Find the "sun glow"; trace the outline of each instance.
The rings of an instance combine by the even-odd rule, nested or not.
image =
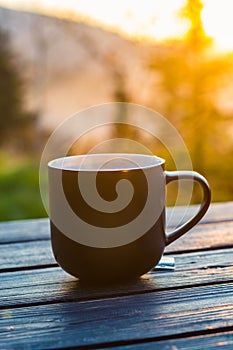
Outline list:
[[[233,23],[232,19],[233,11],[233,1],[229,0],[210,0],[205,2],[205,4],[202,15],[203,24],[206,34],[214,38],[217,48],[221,50],[233,50]]]
[[[181,37],[187,30],[188,26],[188,22],[179,17],[179,10],[185,5],[185,0],[165,0],[161,1],[151,0],[120,0],[113,2],[106,0],[58,0],[31,0],[30,2],[25,0],[0,0],[0,4],[10,7],[15,7],[28,10],[38,11],[46,14],[51,15],[94,22],[130,36],[136,37],[140,39],[150,38],[158,41],[173,37]],[[203,0],[204,9],[202,13],[203,25],[207,35],[213,38],[217,49],[222,50],[233,50],[233,23],[232,19],[233,7],[233,2],[230,0]]]
[[[98,8],[95,1],[88,0],[89,4],[87,8],[87,0],[82,0],[78,2],[73,1],[74,8],[78,14],[78,12],[88,16],[91,12],[91,17],[104,23],[111,27],[116,27],[125,33],[131,36],[146,37],[150,36],[158,40],[173,36],[179,36],[184,28],[183,23],[179,22],[174,14],[177,12],[184,2],[183,0],[162,0],[164,1],[145,0],[142,5],[142,0],[124,0],[113,2],[102,0],[98,0]]]

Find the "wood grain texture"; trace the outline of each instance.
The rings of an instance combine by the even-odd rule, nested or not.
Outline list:
[[[49,219],[36,219],[34,220],[20,220],[4,222],[0,222],[0,244],[6,243],[19,242],[26,242],[36,240],[47,240],[50,238],[49,227]]]
[[[18,243],[10,244],[6,244],[0,245],[0,271],[10,269],[18,269],[35,267],[47,265],[56,264],[52,254],[51,246],[50,241],[34,241]]]
[[[0,243],[23,242],[27,242],[33,240],[47,240],[50,238],[49,227],[49,221],[46,217],[45,219],[25,220],[20,220],[5,222],[0,222]],[[228,202],[226,203],[216,203],[212,204],[206,214],[202,219],[200,223],[211,223],[227,221],[231,221],[233,213],[233,202]],[[184,221],[186,217],[191,217],[191,214],[197,210],[197,206],[190,206],[185,218],[183,217],[184,213],[184,207],[168,208],[167,211],[167,221],[172,228],[177,222]],[[172,214],[173,219],[169,220]]]
[[[27,305],[78,300],[96,299],[124,295],[136,294],[169,289],[174,289],[209,284],[222,283],[233,280],[233,249],[214,251],[206,253],[192,253],[184,255],[175,255],[176,266],[175,271],[152,271],[135,282],[111,287],[92,287],[84,286],[76,279],[68,275],[60,267],[32,270],[27,270],[3,273],[1,275],[0,307],[13,307]]]
[[[225,350],[233,350],[233,332],[223,332],[218,334],[212,334],[176,339],[167,340],[137,344],[127,345],[125,346],[107,347],[106,350],[112,349],[119,350],[150,350],[152,349],[161,350],[216,350],[222,348]]]
[[[212,248],[212,249],[233,247],[233,222],[229,222],[197,225],[196,227],[178,240],[166,248],[165,252],[171,254],[182,252],[197,251],[204,250]],[[50,240],[43,240],[39,241],[32,241],[16,243],[8,243],[0,245],[0,271],[4,271],[8,269],[16,269],[38,267],[52,264],[54,266],[56,263],[53,257],[52,253]]]
[[[220,329],[230,330],[233,326],[233,283],[209,286],[160,291],[144,294],[81,302],[71,302],[34,306],[1,311],[0,328],[0,342],[4,343],[4,348],[11,348],[17,345],[17,349],[31,347],[31,348],[56,349],[72,346],[87,346],[112,342],[121,342],[153,339],[158,340],[165,336],[176,337],[181,334],[211,330]]]
[[[212,203],[209,208],[207,212],[201,220],[200,223],[210,223],[228,221],[232,221],[233,209],[233,202],[226,202],[224,203]],[[195,205],[196,206],[189,206],[188,211],[186,207],[180,207],[178,206],[174,208],[172,207],[168,207],[167,210],[167,220],[171,227],[172,225],[173,227],[175,221],[176,223],[182,219],[183,222],[186,218],[188,218],[198,210],[199,206]],[[170,216],[174,217],[170,220]],[[185,218],[184,213],[186,213],[186,217]]]
[[[233,247],[233,221],[228,221],[230,222],[226,222],[203,224],[199,224],[197,225],[183,236],[170,245],[166,248],[166,252],[176,252],[198,250],[203,250],[229,247]]]
[[[204,349],[233,348],[233,203],[213,204],[208,213],[196,227],[166,249],[166,253],[174,255],[176,264],[175,271],[151,271],[140,279],[131,283],[106,287],[95,287],[85,286],[58,267],[52,255],[49,233],[49,223],[46,219],[0,223],[0,349],[63,349],[71,347],[96,348],[130,349],[197,350]],[[183,214],[182,208],[178,208],[175,219],[180,220]],[[173,220],[170,226],[175,225]]]

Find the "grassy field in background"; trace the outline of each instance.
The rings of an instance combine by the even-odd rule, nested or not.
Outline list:
[[[45,211],[41,200],[39,186],[39,162],[34,160],[31,158],[18,159],[16,156],[8,157],[2,153],[0,156],[0,198],[1,196],[0,205],[0,221],[14,220],[17,219],[33,218],[46,217],[47,215]]]

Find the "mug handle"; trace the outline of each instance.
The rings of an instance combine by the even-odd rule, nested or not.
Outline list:
[[[210,204],[211,200],[211,191],[209,185],[207,181],[203,176],[196,172],[192,171],[165,171],[166,184],[170,183],[170,182],[175,180],[190,179],[200,184],[202,188],[204,196],[199,210],[195,216],[190,219],[190,220],[166,235],[166,246],[168,245],[180,237],[198,223],[199,220],[203,217],[207,210]]]

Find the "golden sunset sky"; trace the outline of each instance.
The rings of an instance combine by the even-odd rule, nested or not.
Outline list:
[[[188,28],[188,22],[179,18],[178,14],[180,9],[184,4],[185,0],[120,0],[116,1],[102,0],[33,0],[29,1],[23,0],[0,0],[0,5],[12,8],[33,11],[55,16],[81,20],[98,24],[132,37],[141,38],[152,38],[156,40],[163,40],[169,38],[182,36]],[[203,23],[206,34],[214,39],[216,50],[233,51],[233,23],[232,19],[233,11],[233,0],[203,0],[204,8],[202,14]]]

